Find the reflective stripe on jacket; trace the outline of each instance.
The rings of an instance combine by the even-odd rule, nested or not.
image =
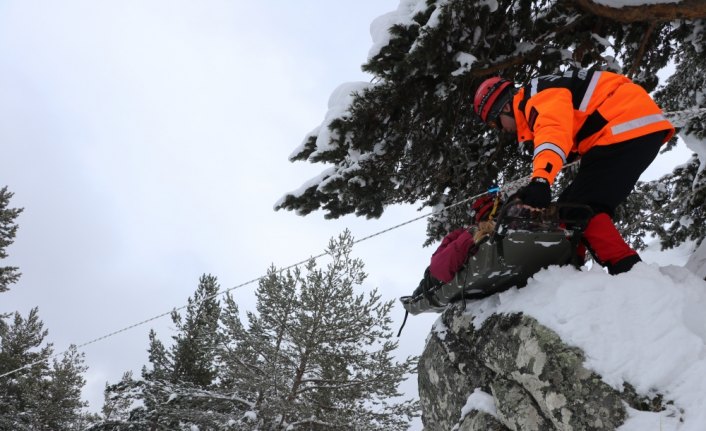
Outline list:
[[[644,89],[623,75],[601,71],[571,70],[562,75],[550,75],[536,78],[520,89],[513,99],[513,106],[517,128],[517,134],[519,142],[534,141],[533,177],[546,178],[551,184],[571,153],[582,155],[595,146],[614,144],[662,130],[669,130],[664,142],[668,141],[674,133],[674,127],[664,116],[661,110]]]

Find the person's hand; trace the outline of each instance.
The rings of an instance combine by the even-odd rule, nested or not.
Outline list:
[[[533,178],[528,185],[518,191],[516,196],[522,201],[522,203],[530,207],[543,209],[548,207],[551,201],[551,192],[549,182],[543,178]]]

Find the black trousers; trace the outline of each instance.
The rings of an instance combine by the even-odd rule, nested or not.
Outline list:
[[[603,212],[608,214],[612,218],[618,205],[622,203],[632,191],[640,176],[656,157],[668,131],[661,131],[611,145],[594,147],[583,156],[577,176],[559,196],[558,202],[575,203],[590,205],[596,214]]]

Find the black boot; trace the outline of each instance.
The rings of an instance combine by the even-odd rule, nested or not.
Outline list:
[[[638,254],[634,254],[624,258],[618,261],[614,264],[608,264],[607,267],[610,274],[614,275],[627,272],[637,263],[642,261]]]
[[[444,283],[432,276],[428,267],[427,267],[424,273],[423,279],[420,282],[418,286],[414,291],[412,295],[414,297],[424,294],[426,296],[431,300],[433,299],[432,292],[440,287]]]

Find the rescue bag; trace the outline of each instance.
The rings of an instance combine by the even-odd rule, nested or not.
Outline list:
[[[400,297],[403,306],[408,313],[415,315],[425,312],[442,312],[449,303],[461,300],[483,298],[513,287],[521,287],[526,285],[528,279],[542,269],[552,265],[562,265],[573,264],[579,267],[582,262],[577,262],[576,249],[582,232],[593,213],[589,206],[564,204],[553,204],[546,210],[532,212],[518,205],[516,201],[507,203],[501,210],[497,219],[496,230],[489,236],[479,241],[469,255],[463,268],[455,274],[454,279],[447,283],[435,282],[420,283],[420,287],[410,296]],[[573,215],[572,219],[560,216],[560,213]]]

